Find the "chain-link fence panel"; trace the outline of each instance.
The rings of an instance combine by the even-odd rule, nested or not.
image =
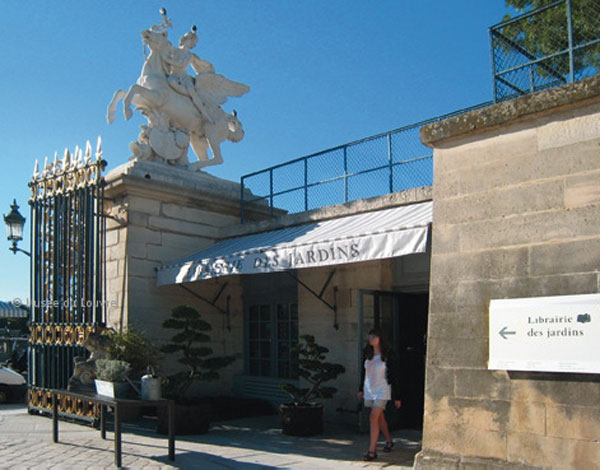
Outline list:
[[[241,177],[242,189],[241,203],[242,223],[245,209],[252,204],[270,207],[272,216],[284,212],[295,213],[413,188],[432,185],[433,175],[432,150],[421,143],[419,132],[423,125],[448,118],[475,109],[488,106],[490,102],[481,104],[378,135],[320,152]]]
[[[346,172],[344,163],[345,147],[341,147],[321,152],[308,158],[307,159],[307,184],[311,184],[329,180],[338,177]]]
[[[490,37],[495,101],[500,101],[564,84],[593,75],[598,72],[600,57],[600,0],[557,0],[512,18],[508,15],[503,22],[490,28]]]

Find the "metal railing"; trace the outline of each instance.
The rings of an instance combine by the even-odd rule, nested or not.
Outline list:
[[[421,126],[490,105],[490,101],[475,106],[457,111],[302,157],[249,174],[241,176],[241,222],[244,223],[245,210],[250,205],[268,206],[270,215],[278,214],[282,210],[288,213],[294,213],[413,188],[433,185],[432,150],[421,143],[419,133]]]
[[[493,102],[488,102],[326,150],[242,176],[241,181],[241,221],[244,222],[244,212],[250,204],[268,207],[271,216],[284,212],[295,213],[331,205],[432,184],[433,175],[432,152],[419,140],[419,130],[422,126],[501,101],[582,79],[596,74],[600,69],[600,0],[549,0],[546,5],[502,22],[490,28],[490,40],[493,78]]]
[[[589,0],[559,0],[512,18],[508,15],[503,22],[489,28],[490,38],[494,101],[501,101],[579,80],[596,74],[600,67],[600,2]]]

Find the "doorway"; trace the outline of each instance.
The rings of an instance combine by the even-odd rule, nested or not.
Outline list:
[[[379,327],[388,333],[390,342],[399,359],[402,373],[402,407],[397,409],[390,403],[385,414],[391,429],[422,429],[424,405],[425,371],[425,362],[427,338],[427,326],[429,293],[401,293],[395,292],[363,290],[359,295],[359,351],[362,356],[362,349],[366,343],[369,330],[374,327]],[[359,368],[364,366],[359,359]]]

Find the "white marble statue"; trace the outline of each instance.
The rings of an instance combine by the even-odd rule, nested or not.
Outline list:
[[[198,40],[195,26],[180,38],[177,48],[168,39],[167,28],[172,26],[165,10],[161,8],[162,22],[142,32],[143,44],[151,50],[144,63],[139,80],[127,92],[120,90],[116,91],[107,111],[107,121],[113,123],[118,101],[123,100],[125,118],[130,120],[132,103],[146,117],[149,125],[143,125],[138,140],[129,144],[134,158],[161,160],[195,170],[208,166],[222,163],[220,144],[226,140],[238,143],[244,136],[244,131],[235,111],[231,115],[220,107],[230,97],[238,97],[249,91],[249,86],[228,79],[215,72],[212,64],[200,58],[192,51]],[[198,158],[198,162],[190,163],[187,156],[187,151],[190,144]],[[188,75],[189,66],[193,69],[195,76]],[[208,146],[213,154],[211,159],[208,154]]]

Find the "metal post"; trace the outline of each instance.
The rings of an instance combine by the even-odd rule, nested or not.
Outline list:
[[[104,441],[106,438],[106,405],[104,404],[100,404],[100,419],[101,437]]]
[[[494,102],[498,101],[497,93],[496,74],[495,60],[494,51],[494,32],[492,28],[489,28],[490,52],[490,57],[492,77],[492,98]]]
[[[29,287],[29,302],[30,306],[29,321],[30,329],[35,323],[35,305],[33,301],[35,288],[34,269],[34,265],[37,254],[37,241],[34,237],[34,226],[37,224],[35,216],[36,212],[34,209],[35,200],[30,201],[30,250],[31,255],[29,259],[30,268]],[[27,402],[29,407],[31,402],[29,394],[33,380],[33,352],[32,343],[28,341],[27,346]]]
[[[117,402],[116,400],[114,408],[114,441],[115,465],[117,468],[121,468],[121,412],[118,400]]]
[[[168,455],[170,460],[175,460],[175,405],[174,401],[170,400],[168,402]]]
[[[364,312],[363,314],[364,302],[364,294],[363,290],[358,290],[357,308],[358,336],[357,340],[358,352],[358,357],[357,361],[358,365],[358,377],[361,377],[361,373],[364,366],[361,362],[363,351],[362,340],[363,342],[363,320]]]
[[[389,192],[392,193],[393,191],[393,167],[392,146],[392,140],[391,133],[387,133],[388,154],[389,176]]]
[[[273,191],[274,193],[273,186],[273,171],[272,167],[269,171],[270,183],[270,191],[269,195],[270,205],[270,216],[273,217]]]
[[[347,203],[349,199],[348,190],[349,187],[348,182],[348,169],[347,152],[347,148],[348,147],[344,146],[343,150],[343,154],[344,176],[344,202]]]
[[[530,93],[533,93],[535,90],[535,84],[534,69],[535,65],[530,65],[529,69],[530,81]]]
[[[244,177],[241,177],[240,188],[240,220],[241,224],[244,224]]]
[[[101,259],[102,277],[100,290],[101,296],[100,300],[101,308],[100,312],[102,320],[102,324],[106,322],[106,305],[105,303],[107,283],[107,266],[106,261],[107,257],[106,252],[106,219],[102,216],[99,221],[101,225],[100,231],[101,233]],[[104,181],[102,181],[100,204],[101,202],[101,214],[104,214]]]
[[[52,422],[53,438],[53,442],[58,442],[58,402],[56,394],[53,390],[51,393],[52,399]]]
[[[566,6],[568,37],[569,59],[569,83],[572,83],[574,80],[574,62],[573,39],[572,11],[572,0],[566,0]]]
[[[308,212],[308,160],[306,157],[304,160],[304,210]]]

